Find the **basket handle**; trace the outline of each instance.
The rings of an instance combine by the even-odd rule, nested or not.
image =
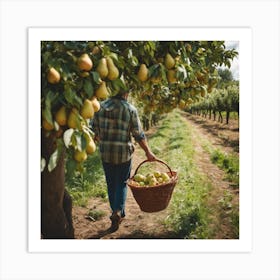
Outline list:
[[[152,162],[156,161],[163,164],[164,165],[168,168],[170,173],[172,174],[172,170],[171,169],[164,161],[157,159],[156,159],[152,161],[151,161],[147,159],[145,160],[139,164],[134,173],[133,178],[137,173],[137,172],[141,165],[142,165],[147,162]]]

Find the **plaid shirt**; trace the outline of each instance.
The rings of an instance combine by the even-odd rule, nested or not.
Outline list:
[[[145,134],[142,130],[138,114],[136,108],[124,99],[114,98],[114,97],[101,102],[101,109],[94,115],[93,122],[93,130],[95,135],[99,137],[100,141],[99,147],[102,161],[107,163],[118,164],[126,162],[130,160],[133,152],[134,152],[134,146],[131,141],[132,135],[137,142],[138,142],[145,138]]]

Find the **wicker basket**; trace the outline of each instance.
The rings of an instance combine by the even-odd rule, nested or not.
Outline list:
[[[164,162],[160,160],[154,160],[163,164],[168,168],[169,172],[167,172],[171,180],[167,183],[163,183],[155,186],[147,187],[139,186],[135,186],[132,182],[137,172],[141,165],[147,162],[152,162],[147,160],[146,160],[139,164],[139,165],[135,171],[134,175],[127,181],[127,185],[129,186],[132,191],[134,197],[139,206],[142,211],[151,213],[152,212],[157,212],[165,209],[168,205],[172,195],[173,190],[178,180],[177,172],[171,170],[169,166]]]

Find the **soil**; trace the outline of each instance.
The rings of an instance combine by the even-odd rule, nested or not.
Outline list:
[[[169,213],[169,208],[159,212],[153,213],[146,213],[141,210],[136,202],[130,189],[128,187],[128,194],[126,204],[126,216],[117,231],[113,232],[109,230],[111,223],[109,216],[111,214],[108,201],[100,198],[94,198],[90,199],[87,207],[73,207],[73,222],[75,230],[75,238],[79,239],[172,239],[182,237],[176,235],[173,231],[165,226],[163,222]],[[226,152],[233,152],[238,153],[239,136],[238,121],[232,121],[229,125],[221,124],[216,121],[205,119],[200,117],[182,113],[188,123],[192,125],[193,129],[193,136],[196,153],[195,161],[199,169],[207,176],[210,183],[214,186],[209,195],[209,207],[216,207],[218,200],[222,197],[225,190],[232,192],[234,199],[234,203],[238,204],[239,196],[238,191],[231,188],[230,183],[224,180],[224,172],[211,162],[209,154],[205,152],[200,142],[194,140],[201,138],[206,139],[214,146],[219,148]],[[226,218],[221,216],[212,220],[217,221],[210,225],[217,233],[214,238],[219,239],[224,239],[233,238],[231,228]],[[132,175],[135,169],[145,158],[144,152],[138,147],[134,153]],[[90,209],[98,211],[102,211],[105,215],[95,221],[86,217]],[[157,128],[153,127],[145,133],[149,137]]]

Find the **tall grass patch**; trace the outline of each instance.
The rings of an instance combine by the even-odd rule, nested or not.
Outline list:
[[[69,192],[73,199],[74,205],[83,206],[84,208],[87,204],[90,197],[96,197],[107,198],[107,192],[105,178],[101,160],[100,155],[98,149],[93,155],[89,155],[87,159],[84,164],[84,172],[80,173],[81,172],[76,172],[73,176],[69,176],[66,172],[66,188]]]
[[[235,155],[228,154],[223,152],[218,149],[215,149],[215,150],[211,152],[211,161],[215,164],[220,168],[225,171],[226,175],[225,179],[229,180],[232,184],[232,186],[237,187],[239,186],[239,159],[240,158]]]

